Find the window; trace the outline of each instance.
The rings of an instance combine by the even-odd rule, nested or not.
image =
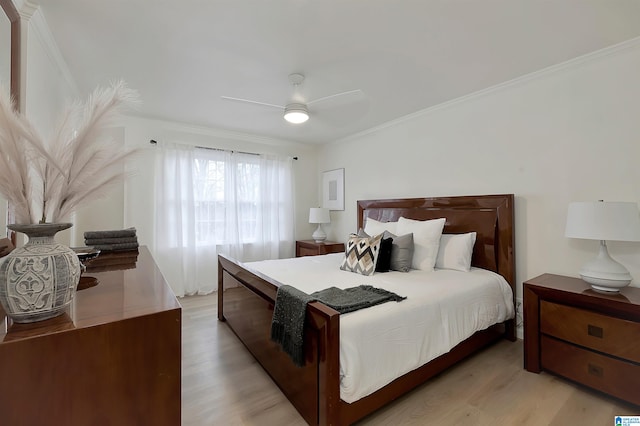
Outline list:
[[[224,244],[227,240],[226,218],[227,207],[238,212],[237,218],[239,243],[255,243],[258,237],[259,225],[258,218],[261,201],[261,166],[259,157],[251,156],[229,164],[218,160],[202,158],[195,158],[193,170],[196,243],[200,245],[217,244]],[[235,185],[224,185],[231,180]]]
[[[293,256],[294,238],[292,159],[265,155],[253,155],[174,144],[158,143],[156,164],[155,225],[154,255],[163,274],[178,296],[215,291],[218,251],[241,261],[249,261],[289,257]]]

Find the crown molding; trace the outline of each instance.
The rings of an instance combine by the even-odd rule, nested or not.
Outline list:
[[[20,16],[24,20],[29,21],[39,6],[36,4],[28,0],[13,0],[15,6]]]
[[[130,113],[125,116],[132,120],[141,120],[151,122],[166,132],[181,133],[220,138],[232,141],[239,141],[279,147],[309,147],[309,145],[298,141],[284,139],[280,139],[259,135],[197,125],[161,119],[156,117],[135,113]]]
[[[581,66],[586,63],[594,61],[626,51],[640,47],[640,37],[636,37],[628,40],[599,50],[582,55],[564,62],[541,69],[524,75],[469,94],[404,116],[340,139],[328,143],[330,144],[339,143],[345,143],[399,124],[443,110],[459,104],[485,96],[505,89],[523,85],[529,82],[539,78],[564,71]]]

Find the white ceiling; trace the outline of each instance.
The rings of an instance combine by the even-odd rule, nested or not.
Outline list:
[[[97,86],[121,78],[140,92],[145,116],[302,142],[321,143],[340,139],[395,119],[565,61],[640,36],[640,0],[178,0],[37,0],[64,58],[83,95]],[[280,109],[225,100],[221,96],[239,97],[283,106],[294,94],[286,76],[295,71],[307,75],[301,91],[306,101],[353,89],[362,89],[362,95],[339,97],[312,105],[310,121],[299,126],[284,122]]]

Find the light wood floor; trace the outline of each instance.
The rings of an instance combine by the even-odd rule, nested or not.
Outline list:
[[[535,374],[525,371],[522,366],[522,342],[501,341],[440,375],[403,397],[361,421],[358,425],[559,425],[614,425],[614,415],[640,415],[640,407],[626,404],[545,373]],[[306,424],[269,377],[225,324],[217,320],[216,295],[187,297],[180,299],[183,311],[182,425],[187,426],[229,425],[292,426]]]

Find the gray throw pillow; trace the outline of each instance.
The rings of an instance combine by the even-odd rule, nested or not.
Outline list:
[[[357,236],[360,238],[370,238],[371,236],[364,231],[363,228],[359,228],[358,233],[357,231]]]
[[[410,272],[412,262],[414,249],[413,234],[406,234],[401,236],[397,236],[385,230],[383,238],[393,238],[391,255],[390,268],[392,270],[403,272]]]

